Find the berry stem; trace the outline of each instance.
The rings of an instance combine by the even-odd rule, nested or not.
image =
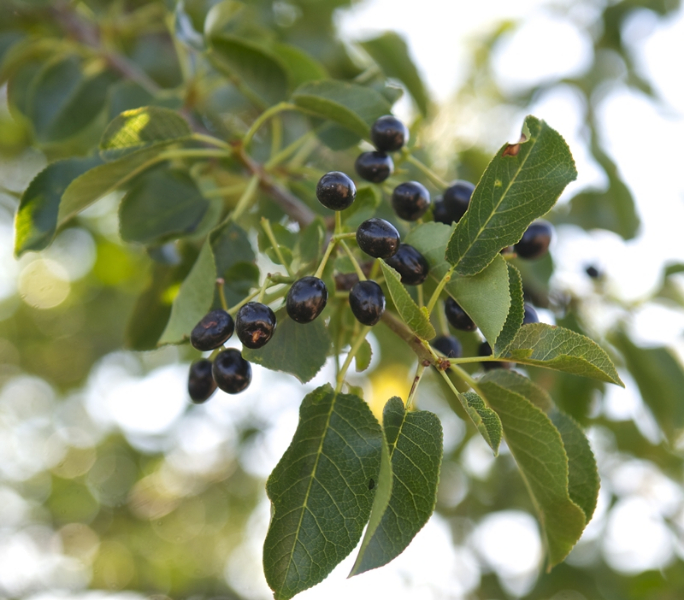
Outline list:
[[[417,286],[417,292],[418,306],[420,307],[424,306],[424,294],[423,285],[421,284]]]
[[[261,218],[261,224],[278,258],[281,263],[285,268],[289,276],[294,277],[294,275],[291,270],[290,265],[286,262],[280,249],[280,247],[271,228],[270,221],[264,217]]]
[[[444,335],[449,335],[450,333],[446,316],[443,306],[442,309],[437,311],[438,320],[441,333]]]
[[[337,380],[336,393],[340,393],[341,390],[344,383],[344,379],[351,363],[364,341],[371,328],[368,326],[364,326],[356,337],[343,365],[337,376]]]
[[[285,102],[282,102],[267,109],[253,122],[243,138],[242,145],[246,148],[249,144],[256,133],[259,129],[267,120],[281,112],[288,110],[299,110],[296,105]]]
[[[439,299],[441,293],[445,286],[450,280],[455,268],[456,267],[452,266],[443,277],[438,284],[431,297],[429,301],[427,306],[428,314],[431,314],[436,304]]]
[[[169,160],[179,158],[200,158],[205,157],[210,158],[215,157],[222,158],[226,158],[230,156],[231,152],[225,149],[176,149],[163,152],[156,157],[156,161]]]
[[[303,135],[271,157],[264,165],[265,170],[269,170],[280,164],[316,136],[314,131],[310,131]]]
[[[339,243],[347,254],[349,258],[352,263],[360,281],[365,281],[366,277],[357,260],[354,256],[351,250],[345,241],[341,239]]]
[[[332,237],[329,242],[324,255],[314,276],[320,279],[322,275],[328,260],[334,249],[338,240],[334,237]]]
[[[334,235],[337,235],[342,233],[341,211],[336,211],[335,214],[335,224]]]
[[[406,160],[421,171],[425,175],[431,180],[433,184],[442,189],[446,189],[450,185],[443,180],[440,176],[435,173],[427,166],[411,154],[406,154]]]
[[[254,197],[259,184],[259,178],[257,175],[253,175],[243,192],[236,205],[231,215],[231,218],[233,222],[237,221],[250,206]]]
[[[415,376],[406,402],[406,410],[408,411],[412,410],[413,402],[417,392],[419,384],[421,380],[425,370],[425,366],[423,362],[419,361]]]
[[[224,287],[225,281],[223,278],[217,278],[216,281],[219,297],[223,310],[228,311],[228,307],[225,295]]]

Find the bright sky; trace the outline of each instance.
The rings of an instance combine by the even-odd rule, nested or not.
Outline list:
[[[588,285],[580,272],[589,261],[597,262],[607,271],[609,290],[625,299],[637,299],[656,286],[661,265],[669,261],[684,262],[681,228],[684,223],[684,192],[678,144],[684,137],[684,85],[676,59],[684,56],[684,17],[659,26],[645,12],[628,27],[637,62],[651,75],[664,100],[659,108],[621,88],[610,91],[601,107],[600,119],[606,144],[636,196],[644,227],[638,239],[626,244],[610,233],[584,233],[574,228],[562,228],[552,251],[559,265],[558,283],[581,288]],[[142,376],[141,359],[123,352],[105,358],[92,374],[85,392],[88,414],[79,417],[84,425],[90,418],[102,433],[111,427],[121,428],[135,445],[154,444],[155,435],[166,435],[178,448],[168,459],[171,470],[197,465],[210,470],[238,422],[253,419],[267,426],[258,444],[243,459],[245,469],[265,478],[288,444],[297,422],[297,398],[332,377],[327,368],[304,389],[289,378],[257,368],[251,388],[236,398],[220,394],[190,417],[183,417],[186,365],[161,366]],[[495,67],[504,85],[512,89],[539,81],[555,73],[574,74],[586,66],[590,49],[585,35],[557,17],[539,12],[542,0],[491,0],[487,2],[421,1],[418,15],[415,0],[371,0],[340,16],[340,26],[347,37],[360,39],[389,28],[404,35],[432,93],[441,102],[447,101],[464,75],[468,44],[500,18],[530,17],[528,23],[500,52]],[[460,598],[478,586],[481,570],[494,570],[511,594],[524,594],[538,573],[541,550],[537,522],[524,512],[508,511],[491,514],[476,526],[461,545],[453,546],[449,524],[435,516],[404,553],[386,568],[346,580],[354,556],[344,562],[324,583],[301,595],[302,600],[361,598]],[[623,461],[602,467],[604,483],[598,514],[572,558],[579,565],[600,548],[613,568],[627,573],[666,565],[677,549],[663,518],[684,519],[677,511],[684,499],[677,486],[640,461]],[[36,255],[15,263],[11,257],[11,220],[0,218],[0,300],[19,289],[27,301],[46,309],[68,295],[71,283],[91,267],[95,252],[88,234],[73,231],[39,259]],[[76,426],[58,438],[31,421],[21,432],[10,427],[0,440],[0,476],[16,478],[9,465],[20,463],[25,472],[45,468],[45,456],[25,451],[19,456],[13,448],[49,447],[58,458],[68,439],[89,439],[84,446],[97,442]],[[270,511],[265,499],[251,520],[248,541],[226,561],[226,575],[245,598],[271,598],[261,573],[261,549]],[[562,90],[542,99],[530,112],[545,119],[567,139],[578,161],[579,186],[601,184],[601,176],[582,149],[576,97]],[[18,534],[0,543],[0,587],[17,590],[43,567],[48,556],[29,535]],[[674,344],[683,356],[684,314],[660,306],[638,310],[633,327],[641,342]],[[478,437],[473,439],[464,453],[464,464],[444,473],[441,487],[452,492],[455,504],[466,480],[460,468],[473,477],[484,476],[493,461]],[[626,418],[644,413],[634,391],[612,391],[606,406],[612,418]],[[4,399],[33,396],[48,408],[55,399],[33,379],[21,379],[4,391]],[[523,114],[512,116],[493,146],[517,139]],[[444,415],[445,429],[453,444],[463,434],[461,422],[453,423],[453,415]],[[21,523],[22,502],[0,487],[2,506],[18,507],[14,512]],[[67,565],[77,575],[68,590],[88,585],[87,567]],[[600,461],[609,443],[598,429],[590,436]],[[622,496],[606,520],[608,491],[612,488]],[[262,385],[279,386],[278,398],[266,401],[261,394]],[[35,288],[36,274],[52,287],[50,293]],[[33,600],[53,600],[55,594],[42,594]],[[72,398],[66,405],[80,406],[80,398]],[[77,248],[78,261],[66,259]],[[65,566],[52,556],[54,568]]]

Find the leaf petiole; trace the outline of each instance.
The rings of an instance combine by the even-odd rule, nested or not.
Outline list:
[[[361,347],[367,335],[371,331],[371,326],[364,326],[360,331],[353,343],[344,363],[337,376],[336,394],[340,392],[344,383],[344,379],[352,361]]]
[[[282,102],[267,109],[253,122],[243,138],[242,145],[246,148],[249,144],[256,133],[259,129],[267,120],[281,112],[288,110],[298,110],[297,106],[293,104],[285,102]]]
[[[293,277],[294,275],[290,267],[285,260],[280,249],[280,246],[277,241],[271,227],[269,220],[262,216],[261,224],[277,256],[281,263],[285,268],[289,276]]]

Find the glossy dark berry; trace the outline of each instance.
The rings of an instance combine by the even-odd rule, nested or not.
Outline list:
[[[450,225],[452,222],[442,198],[438,197],[433,203],[433,220],[436,222],[442,223]]]
[[[464,331],[474,331],[477,327],[476,325],[470,317],[453,298],[447,297],[445,304],[445,315],[450,324],[456,329]]]
[[[429,272],[429,265],[426,259],[417,249],[410,245],[406,244],[401,244],[398,250],[393,256],[386,260],[386,263],[397,271],[401,276],[401,282],[407,285],[418,285],[424,282]]]
[[[371,129],[371,140],[377,150],[384,152],[392,152],[400,150],[409,139],[409,132],[406,126],[400,120],[395,117],[390,115],[380,117],[376,120]]]
[[[448,188],[444,191],[443,196],[444,207],[449,219],[448,224],[460,221],[468,208],[472,194],[475,188],[473,184],[467,181],[460,180],[455,182]]]
[[[373,183],[380,183],[384,181],[393,173],[394,165],[391,157],[383,152],[375,151],[361,153],[356,160],[355,165],[355,169],[358,175],[362,178]]]
[[[462,347],[460,341],[455,337],[451,335],[441,335],[431,341],[431,346],[443,354],[448,358],[459,358],[462,354]]]
[[[240,352],[236,349],[231,348],[221,352],[215,358],[212,370],[213,377],[218,387],[223,391],[230,394],[236,394],[246,389],[251,382],[252,376],[251,364],[243,358]]]
[[[271,339],[276,327],[276,318],[274,312],[267,306],[258,302],[249,302],[243,306],[239,310],[236,317],[236,331],[239,338],[243,345],[251,349],[257,349],[262,347]]]
[[[386,220],[378,218],[372,218],[363,222],[358,228],[356,234],[356,238],[359,248],[367,254],[375,258],[388,258],[394,255],[398,250],[400,243],[400,235],[396,228]]]
[[[409,181],[401,184],[396,187],[392,194],[391,200],[393,208],[397,215],[401,218],[408,221],[414,221],[423,216],[430,206],[430,196],[428,191],[421,183],[414,181]]]
[[[593,279],[597,279],[601,277],[601,273],[597,267],[593,265],[589,265],[585,268],[585,272],[589,277]]]
[[[524,315],[523,324],[539,323],[539,318],[536,311],[529,303],[524,303]]]
[[[210,312],[206,315],[200,321],[193,329],[190,336],[191,343],[197,350],[205,351],[212,350],[219,347],[229,339],[233,334],[235,326],[233,318],[225,310],[219,309]]]
[[[548,251],[553,231],[553,226],[548,222],[541,219],[530,224],[520,240],[514,247],[517,254],[520,258],[527,259],[536,259],[541,257]]]
[[[496,369],[511,369],[511,363],[503,361],[485,361],[481,363],[485,371]],[[484,340],[480,345],[478,349],[478,355],[482,357],[491,356],[492,352],[491,347],[489,343]]]
[[[306,276],[293,283],[287,295],[286,304],[286,309],[289,316],[298,323],[310,323],[318,317],[326,306],[328,295],[327,289],[324,282],[319,278],[312,276]]]
[[[209,399],[215,391],[217,386],[212,375],[212,362],[206,359],[201,359],[192,363],[190,367],[188,382],[188,392],[191,398],[194,403],[202,403]]]
[[[369,280],[359,281],[352,289],[349,295],[350,308],[358,321],[364,325],[371,326],[375,325],[381,317],[385,308],[385,297],[380,286],[376,282]]]
[[[356,194],[356,188],[354,183],[349,176],[344,173],[336,171],[326,173],[319,181],[316,190],[316,196],[323,206],[335,211],[341,211],[349,207],[354,201]]]

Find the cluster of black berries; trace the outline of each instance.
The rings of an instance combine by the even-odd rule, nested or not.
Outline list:
[[[227,342],[235,331],[244,346],[253,349],[263,347],[271,338],[276,328],[276,316],[269,307],[259,302],[248,302],[240,308],[234,321],[230,314],[224,310],[213,310],[203,317],[191,332],[190,341],[195,348],[202,351],[215,350]],[[208,359],[201,359],[191,364],[188,382],[188,391],[191,398],[195,403],[201,403],[209,399],[217,387],[230,394],[236,394],[246,389],[251,382],[252,377],[251,364],[243,358],[239,350],[232,348],[218,352],[213,362]]]

